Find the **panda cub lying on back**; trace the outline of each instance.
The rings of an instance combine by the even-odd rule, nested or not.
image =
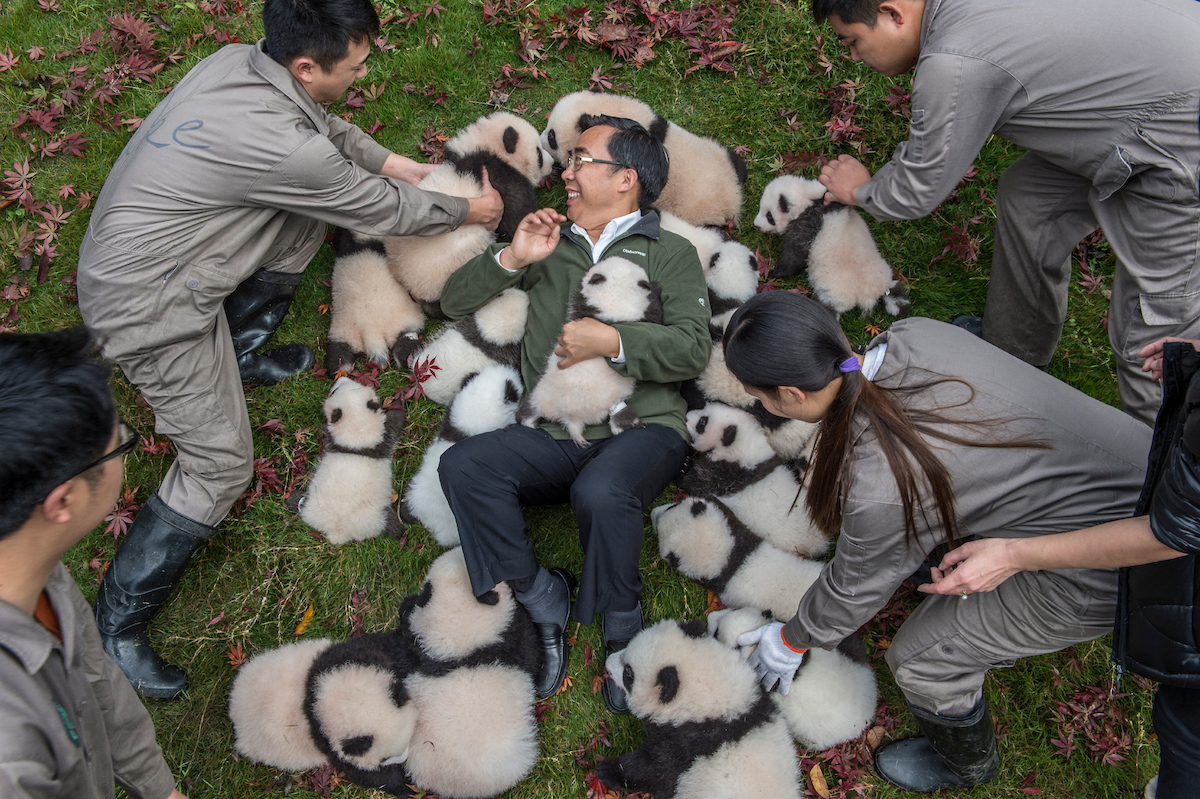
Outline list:
[[[645,722],[645,740],[641,749],[619,757],[602,758],[595,769],[604,785],[626,792],[647,791],[656,799],[743,799],[799,799],[799,764],[791,737],[773,701],[763,691],[754,672],[736,651],[708,636],[704,621],[681,623],[667,619],[639,633],[624,650],[611,654],[605,665],[626,694],[631,713]]]
[[[636,388],[636,380],[612,369],[605,358],[591,358],[561,369],[557,366],[564,358],[552,352],[544,372],[534,389],[526,395],[517,412],[517,421],[528,427],[536,427],[540,418],[561,423],[579,447],[589,446],[582,433],[587,425],[599,424],[607,418],[613,434],[643,426],[634,409],[624,403]],[[608,324],[627,322],[663,323],[661,288],[650,280],[641,267],[623,258],[611,257],[601,260],[586,272],[571,306],[568,322],[591,317]]]

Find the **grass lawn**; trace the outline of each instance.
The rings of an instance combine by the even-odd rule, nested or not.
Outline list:
[[[888,80],[844,58],[830,29],[812,25],[807,2],[766,0],[695,6],[693,15],[668,16],[690,6],[673,0],[580,0],[579,8],[554,0],[423,0],[407,7],[385,0],[380,13],[387,20],[367,77],[349,100],[333,106],[395,151],[423,160],[439,141],[496,106],[525,116],[539,131],[558,96],[593,86],[636,96],[682,127],[740,149],[750,167],[745,206],[735,235],[768,261],[778,257],[781,240],[760,234],[751,224],[765,183],[788,171],[815,178],[819,159],[852,152],[877,170],[906,136],[908,79]],[[439,548],[420,527],[410,528],[406,538],[332,547],[286,511],[279,489],[303,478],[317,454],[321,404],[330,383],[310,375],[246,393],[259,467],[257,481],[192,564],[152,632],[157,649],[191,674],[191,688],[179,701],[149,704],[168,760],[191,799],[269,795],[362,796],[363,790],[316,773],[291,777],[237,757],[225,701],[239,659],[296,639],[298,625],[311,607],[305,637],[347,638],[353,629],[387,630],[402,597],[414,591]],[[37,332],[79,322],[73,278],[91,201],[133,129],[188,69],[228,41],[254,42],[261,34],[260,5],[239,0],[99,3],[94,0],[0,0],[0,151],[6,195],[29,191],[0,209],[0,328]],[[971,796],[1113,797],[1137,795],[1157,766],[1148,686],[1127,677],[1114,687],[1107,638],[1052,656],[1028,659],[988,678],[986,692],[1001,733],[1002,775]],[[946,320],[960,311],[982,312],[987,283],[997,177],[1021,151],[996,138],[986,144],[971,175],[932,216],[915,222],[871,224],[882,253],[907,279],[914,314]],[[541,729],[543,755],[532,776],[505,796],[524,799],[589,795],[586,775],[597,756],[627,752],[641,741],[640,722],[608,715],[596,690],[601,647],[598,625],[573,629],[575,640],[568,689],[549,702]],[[1071,291],[1069,319],[1051,373],[1105,402],[1116,403],[1114,368],[1103,323],[1113,268],[1103,243],[1090,247]],[[69,552],[68,565],[90,599],[116,545],[121,526],[160,482],[174,454],[160,438],[127,459],[127,493],[111,520]],[[647,619],[700,617],[709,603],[705,591],[660,561],[653,535],[647,535],[642,555]],[[324,345],[332,252],[324,246],[308,270],[277,341]],[[819,767],[827,788],[811,780],[808,795],[895,797],[904,795],[878,782],[853,743],[825,753],[805,753],[805,768]],[[902,595],[866,633],[884,699],[878,723],[897,736],[916,729],[880,656],[911,598]],[[548,506],[527,512],[540,561],[579,570],[581,557],[569,508]],[[398,490],[414,472],[441,419],[441,408],[422,398],[410,407],[409,428],[394,463]],[[117,375],[113,382],[123,416],[148,435],[154,416],[133,387]],[[848,312],[841,322],[852,343],[863,344],[892,320],[880,311],[868,317]],[[377,376],[385,396],[406,384],[407,377],[390,368]],[[539,192],[543,204],[563,207],[561,183]],[[654,40],[655,21],[684,21]]]

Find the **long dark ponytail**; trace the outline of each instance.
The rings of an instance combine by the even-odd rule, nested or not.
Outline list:
[[[860,426],[853,423],[858,416],[874,434],[895,478],[904,513],[906,539],[916,541],[918,512],[925,527],[933,527],[923,495],[929,497],[947,539],[953,546],[959,532],[951,474],[925,436],[971,446],[1008,447],[1045,447],[1037,441],[984,441],[957,436],[945,430],[947,422],[990,428],[999,420],[951,420],[945,412],[970,403],[974,393],[969,384],[957,378],[931,374],[927,382],[897,390],[874,385],[858,370],[842,373],[838,366],[854,355],[834,315],[814,300],[792,292],[775,291],[758,295],[741,306],[729,321],[723,340],[727,368],[743,383],[769,395],[777,395],[779,386],[793,386],[805,392],[820,391],[841,375],[842,384],[817,433],[806,504],[814,523],[829,536],[840,531],[845,500],[853,479],[853,443]],[[957,382],[965,388],[963,400],[952,405],[927,409],[904,401],[910,396],[943,382]]]

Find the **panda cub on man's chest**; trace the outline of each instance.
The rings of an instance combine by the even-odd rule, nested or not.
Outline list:
[[[544,372],[537,385],[526,396],[517,411],[517,421],[529,427],[536,427],[540,419],[561,423],[577,446],[589,446],[583,435],[586,426],[601,423],[607,418],[613,435],[643,425],[633,408],[625,404],[636,388],[636,379],[619,374],[604,358],[590,358],[560,370],[558,363],[564,359],[551,351]],[[664,323],[660,287],[649,279],[643,268],[623,258],[609,257],[598,262],[585,273],[570,310],[568,322],[590,317],[608,324],[627,322]]]

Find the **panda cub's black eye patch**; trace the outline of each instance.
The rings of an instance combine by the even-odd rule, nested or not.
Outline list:
[[[518,133],[511,125],[505,129],[502,139],[503,144],[507,153],[511,154],[515,153],[519,137]]]
[[[622,677],[622,681],[625,688],[626,692],[631,692],[633,687],[635,677],[633,667],[628,663],[624,665]]]
[[[376,411],[381,407],[379,402],[375,400],[369,400],[366,407],[372,411]]]
[[[725,429],[722,438],[722,442],[723,446],[728,447],[732,445],[736,439],[737,433],[737,429],[736,425],[731,425]]]
[[[766,215],[766,219],[769,225],[774,226],[776,224],[772,213],[769,210]]]
[[[331,412],[329,420],[331,424],[335,424],[342,418],[343,412],[341,408],[336,408]]]
[[[703,416],[697,421],[696,428],[697,433],[703,433],[706,429],[709,420],[709,416]]]
[[[602,283],[606,281],[606,277],[602,274],[595,274],[589,281],[589,285],[597,285]]]
[[[789,210],[790,204],[786,196],[781,196],[779,202],[779,206],[782,213],[786,214]]]
[[[547,136],[547,144],[551,150],[556,150],[558,146],[556,134],[554,130],[550,130]]]
[[[346,739],[340,742],[340,748],[345,755],[352,756],[360,756],[368,752],[373,744],[373,736],[369,735],[364,735]]]
[[[680,686],[679,678],[677,669],[673,666],[667,666],[660,670],[656,680],[656,684],[659,688],[660,692],[660,700],[662,704],[669,704],[676,696]]]

